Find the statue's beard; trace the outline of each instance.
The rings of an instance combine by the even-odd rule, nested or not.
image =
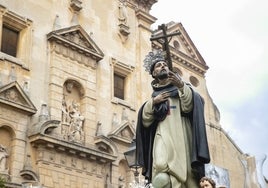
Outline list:
[[[156,74],[156,78],[160,80],[162,80],[168,78],[168,72],[166,70],[162,70],[157,76]]]

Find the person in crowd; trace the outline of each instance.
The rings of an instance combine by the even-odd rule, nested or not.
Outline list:
[[[212,178],[206,177],[202,177],[200,180],[199,184],[200,188],[216,188],[216,184],[214,180]]]

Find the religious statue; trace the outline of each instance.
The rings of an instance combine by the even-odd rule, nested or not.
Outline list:
[[[69,110],[69,114],[71,118],[70,123],[70,128],[69,132],[70,140],[75,141],[82,141],[83,135],[82,136],[83,130],[82,130],[84,119],[86,118],[80,114],[79,107],[80,105],[75,101],[73,101],[71,106]]]
[[[119,183],[119,184],[118,188],[125,188],[125,176],[121,175],[120,175],[118,179]]]
[[[126,6],[126,2],[123,1],[122,3],[120,0],[119,4],[119,8],[118,6],[119,10],[119,21],[123,24],[127,25],[127,20],[128,22],[127,18],[128,20]]]
[[[70,118],[68,110],[67,104],[65,100],[66,99],[63,99],[62,104],[62,123],[69,123],[70,122]]]
[[[6,172],[7,168],[6,167],[6,163],[8,155],[6,149],[3,145],[0,144],[0,173],[2,172]]]
[[[154,79],[151,84],[153,91],[151,98],[146,101],[141,107],[138,114],[138,119],[136,133],[137,147],[137,152],[138,164],[143,168],[142,173],[149,182],[152,182],[154,188],[183,188],[181,187],[198,188],[199,179],[205,175],[204,163],[209,163],[210,159],[207,140],[204,116],[204,102],[202,98],[188,83],[184,82],[180,76],[169,69],[168,63],[162,51],[158,50],[149,53],[144,60],[144,69],[150,73]]]

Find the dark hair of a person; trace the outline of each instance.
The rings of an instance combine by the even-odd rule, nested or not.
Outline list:
[[[200,179],[200,183],[206,181],[207,181],[211,184],[212,188],[216,188],[216,184],[214,180],[212,178],[208,177],[203,177]]]

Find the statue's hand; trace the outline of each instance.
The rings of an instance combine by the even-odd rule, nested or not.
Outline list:
[[[172,85],[179,87],[177,88],[182,88],[184,85],[184,81],[183,83],[181,76],[180,78],[179,74],[177,74],[171,71],[169,71],[169,73],[168,78],[171,84],[174,84]]]
[[[159,94],[153,98],[153,105],[155,105],[165,101],[169,98],[167,97],[170,97],[170,92],[166,91],[163,92]]]

